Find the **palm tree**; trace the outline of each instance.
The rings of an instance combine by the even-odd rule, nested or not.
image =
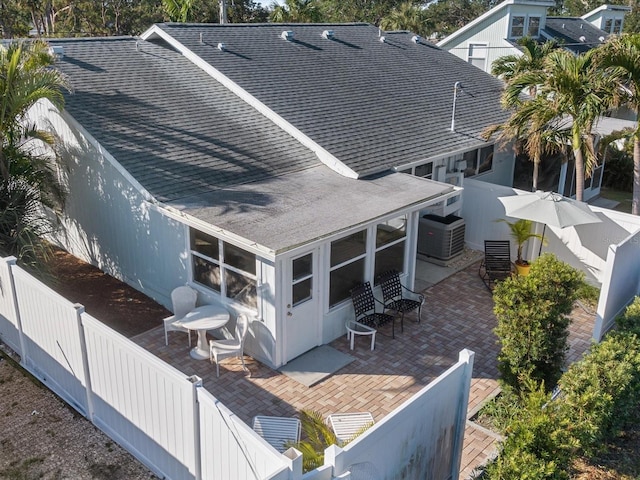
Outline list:
[[[611,71],[616,71],[621,81],[623,100],[636,114],[636,119],[640,113],[640,34],[617,36],[598,49],[598,59],[601,66]],[[640,216],[640,128],[636,122],[636,129],[632,132],[633,144],[633,189],[632,214]]]
[[[69,87],[66,78],[57,70],[53,68],[54,58],[45,42],[13,42],[6,48],[0,47],[0,248],[6,254],[14,255],[25,264],[37,265],[39,254],[47,254],[47,248],[41,237],[51,229],[51,223],[41,209],[42,205],[51,207],[61,205],[65,193],[58,180],[58,172],[51,160],[53,149],[48,149],[48,154],[43,154],[43,147],[54,145],[55,139],[49,134],[27,123],[26,116],[31,107],[41,100],[47,100],[60,111],[64,105],[63,89]]]
[[[179,22],[183,23],[191,21],[193,17],[195,5],[195,0],[163,0],[164,9],[172,22]]]
[[[522,92],[534,88],[544,100],[539,103],[540,108],[549,109],[546,114],[555,118],[557,123],[566,123],[570,143],[575,160],[576,190],[576,200],[583,201],[585,172],[590,175],[597,164],[597,159],[593,142],[592,130],[594,122],[615,103],[617,92],[615,76],[607,74],[596,65],[594,49],[577,56],[566,50],[555,50],[546,56],[543,62],[543,69],[514,76],[507,86],[503,95],[503,101],[508,105],[519,105],[519,98]]]
[[[515,140],[517,147],[522,149],[533,162],[532,191],[538,190],[539,167],[544,154],[563,149],[565,142],[562,137],[562,131],[555,125],[553,112],[547,104],[547,98],[537,95],[538,85],[529,85],[528,92],[531,98],[526,98],[522,95],[513,95],[513,91],[506,89],[502,97],[503,108],[514,111],[505,124],[491,126],[484,131],[484,136],[487,140],[496,133],[500,132],[497,140],[503,142]],[[509,55],[498,58],[492,65],[492,74],[501,78],[509,85],[516,78],[523,75],[542,71],[545,58],[556,48],[556,44],[552,42],[547,42],[541,45],[531,37],[525,37],[518,42],[522,47],[523,55]]]
[[[557,48],[557,44],[552,41],[548,41],[542,44],[530,37],[524,37],[517,42],[522,48],[522,55],[507,55],[500,57],[493,62],[491,73],[495,76],[502,79],[507,83],[520,74],[542,70],[544,60],[548,54]],[[537,92],[535,86],[531,86],[528,93],[533,97]]]
[[[322,21],[322,14],[315,0],[286,0],[284,5],[280,5],[275,2],[272,5],[272,12],[270,16],[270,20],[275,23],[290,23],[294,22],[301,23],[318,23]]]

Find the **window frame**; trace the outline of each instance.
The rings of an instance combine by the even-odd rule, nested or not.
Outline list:
[[[473,42],[467,44],[467,62],[485,71],[487,63],[487,54],[488,44],[486,43]],[[481,60],[483,64],[481,67],[472,62],[472,60]],[[473,55],[474,50],[480,51],[485,54],[482,56]]]
[[[488,173],[493,171],[493,158],[495,155],[495,143],[493,144],[487,145],[474,150],[470,150],[462,154],[463,159],[468,161],[467,155],[475,151],[475,158],[473,161],[473,166],[468,165],[464,171],[464,177],[467,178]],[[491,157],[490,167],[486,169],[481,170],[480,167],[485,163],[481,161],[483,151],[488,151],[489,147],[492,150],[487,154],[485,158]]]
[[[508,39],[518,39],[526,37],[539,38],[542,25],[542,16],[540,15],[516,14],[518,15],[511,15],[509,23]],[[530,23],[531,19],[537,19],[538,22],[537,33],[533,36],[530,31]],[[518,26],[515,28],[522,29],[522,34],[514,34],[514,20],[518,19],[522,17],[522,26]]]
[[[190,269],[189,273],[191,282],[201,288],[220,296],[227,301],[232,302],[252,311],[257,312],[259,307],[258,290],[259,280],[258,278],[259,266],[258,256],[254,253],[247,250],[231,242],[227,242],[220,238],[192,227],[188,227],[188,244],[190,260]],[[227,271],[246,278],[255,285],[256,297],[256,305],[249,305],[227,295],[228,290]],[[220,274],[220,291],[202,283],[197,280],[194,271],[194,258],[199,258],[218,267]],[[255,264],[255,273],[248,272],[229,264],[225,263],[225,246],[226,244],[249,254],[253,256]],[[195,246],[193,241],[198,232],[218,241],[218,259],[209,256],[195,250]]]

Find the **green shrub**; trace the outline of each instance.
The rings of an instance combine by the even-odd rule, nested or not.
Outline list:
[[[640,336],[640,297],[636,297],[632,303],[628,306],[623,314],[616,318],[616,324],[619,330],[635,333]]]
[[[568,469],[575,443],[570,435],[566,421],[558,415],[555,405],[550,404],[550,395],[545,392],[542,385],[536,387],[534,380],[523,380],[520,412],[507,428],[507,437],[500,447],[499,455],[484,468],[484,478],[495,480],[533,479],[538,480],[565,480],[569,478]]]
[[[494,290],[494,312],[498,321],[495,331],[501,345],[498,361],[502,384],[520,391],[520,379],[523,375],[532,377],[536,382],[543,382],[547,389],[553,388],[560,377],[567,349],[568,328],[573,304],[577,297],[576,291],[583,281],[583,274],[567,264],[558,260],[551,254],[544,254],[532,263],[529,275],[510,278],[498,284]]]
[[[562,394],[559,404],[564,416],[570,420],[571,429],[582,450],[588,455],[597,449],[603,441],[615,435],[634,415],[640,400],[640,338],[635,334],[627,332],[612,332],[601,343],[592,345],[588,354],[580,361],[572,365],[559,382]]]

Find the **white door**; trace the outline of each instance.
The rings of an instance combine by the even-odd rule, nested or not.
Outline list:
[[[320,318],[318,279],[318,250],[314,249],[290,259],[285,273],[284,286],[287,292],[285,299],[285,311],[284,332],[286,348],[285,355],[287,362],[311,349],[321,343]]]

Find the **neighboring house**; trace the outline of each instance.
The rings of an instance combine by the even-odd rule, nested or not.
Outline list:
[[[66,96],[66,111],[58,113],[48,104],[40,104],[31,111],[31,118],[59,135],[70,193],[65,209],[64,232],[57,240],[65,247],[169,306],[170,289],[187,282],[199,291],[199,303],[221,302],[234,311],[248,313],[252,319],[246,352],[274,368],[345,333],[345,320],[354,317],[348,291],[360,281],[373,281],[378,273],[393,268],[401,270],[409,286],[414,282],[419,218],[424,211],[444,215],[460,211],[461,195],[460,185],[465,175],[510,185],[513,174],[513,153],[496,150],[480,136],[486,126],[507,118],[499,104],[501,82],[454,56],[407,33],[394,33],[380,39],[378,28],[367,24],[331,25],[224,25],[158,24],[139,38],[117,38],[50,40],[59,57],[56,66],[69,76],[75,92]],[[452,130],[454,83],[463,83],[457,94],[455,126]]]
[[[625,12],[630,11],[630,7],[617,5],[603,5],[581,17],[559,17],[547,16],[547,9],[556,6],[555,1],[541,0],[505,0],[479,17],[440,41],[437,45],[489,73],[495,60],[504,55],[519,55],[521,52],[516,42],[526,36],[538,39],[543,42],[551,39],[575,53],[583,52],[606,41],[609,35],[622,33]]]
[[[584,52],[606,41],[609,35],[622,33],[625,14],[631,7],[615,5],[603,5],[581,17],[557,17],[547,16],[547,9],[555,6],[555,1],[539,0],[506,0],[439,42],[437,45],[487,72],[491,72],[493,62],[501,56],[522,54],[516,40],[527,36],[538,39],[541,43],[551,39],[576,54]],[[551,171],[549,177],[554,180],[549,188],[568,196],[575,195],[575,178],[573,162],[557,162],[547,168]],[[584,195],[585,200],[597,196],[600,192],[604,165],[600,165],[586,181]],[[633,113],[625,108],[616,110],[615,116],[624,119],[633,119]],[[525,175],[527,185],[517,184],[518,188],[527,188],[529,176]]]

